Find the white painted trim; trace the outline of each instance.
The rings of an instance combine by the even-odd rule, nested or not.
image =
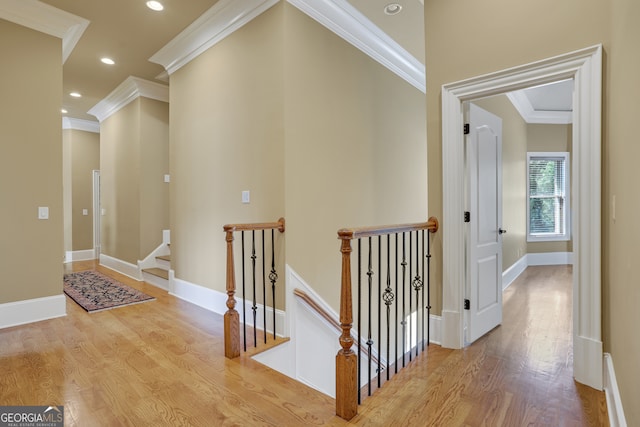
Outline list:
[[[59,317],[66,316],[66,299],[64,294],[1,304],[0,305],[0,329],[41,321]]]
[[[66,251],[65,256],[65,263],[76,261],[92,260],[95,259],[95,252],[92,248],[87,250],[73,251]]]
[[[89,110],[88,113],[97,117],[100,123],[139,97],[144,97],[164,102],[169,102],[169,86],[135,77],[130,75],[117,87],[108,95]]]
[[[64,64],[87,27],[91,21],[39,1],[13,0],[2,0],[0,3],[0,18],[55,37],[62,39],[62,63]]]
[[[140,271],[137,265],[132,264],[104,254],[100,254],[99,260],[99,264],[106,267],[116,271],[126,276],[138,281],[142,281],[143,279]]]
[[[429,330],[429,342],[433,344],[441,345],[442,341],[442,316],[430,315]]]
[[[622,404],[621,396],[618,388],[612,357],[610,353],[604,353],[604,388],[607,405],[607,410],[609,418],[609,423],[611,427],[626,427],[627,424]]]
[[[526,123],[531,124],[571,124],[573,120],[573,115],[572,111],[557,111],[535,110],[523,90],[511,92],[506,94],[508,98]]]
[[[191,283],[175,277],[175,273],[170,270],[170,277],[172,284],[170,284],[170,294],[178,298],[196,305],[223,316],[227,310],[226,302],[228,294],[199,285]],[[276,308],[276,335],[280,336],[284,336],[283,332],[285,329],[285,312]],[[257,329],[263,329],[264,307],[262,304],[257,304]],[[273,332],[273,307],[267,307],[267,323],[266,332]],[[253,316],[248,316],[252,311],[250,301],[245,301],[245,307],[247,314],[247,326],[253,326]],[[236,294],[236,309],[240,315],[240,322],[243,323],[242,306],[241,308],[242,301]]]
[[[511,266],[505,270],[502,274],[502,285],[503,291],[509,287],[526,269],[528,266],[528,257],[526,253],[525,255],[518,260]]]
[[[465,264],[465,240],[461,223],[464,204],[463,121],[462,102],[570,78],[574,78],[573,149],[572,186],[573,204],[572,220],[574,244],[574,290],[573,294],[574,344],[574,375],[577,381],[602,390],[602,354],[594,357],[601,345],[601,130],[602,46],[598,45],[571,53],[442,86],[443,219],[442,224],[443,256],[443,347],[460,348],[464,345],[463,314],[462,308],[464,285],[463,269],[459,267]],[[585,340],[594,345],[580,345]]]
[[[531,253],[527,254],[527,264],[530,266],[553,265],[573,265],[573,253],[569,252],[551,252],[549,253]]]
[[[175,72],[205,51],[216,44],[277,3],[280,0],[220,0],[150,58],[149,61],[162,65],[170,75]]]
[[[100,123],[93,121],[74,118],[68,117],[62,117],[62,130],[77,130],[90,132],[95,133],[100,133]]]
[[[424,65],[367,18],[346,0],[286,0],[291,4],[334,33],[339,36],[394,73],[424,93],[426,93],[426,74]]]

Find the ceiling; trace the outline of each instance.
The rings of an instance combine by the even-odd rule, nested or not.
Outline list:
[[[130,76],[162,83],[168,82],[166,72],[162,66],[148,60],[157,52],[166,45],[202,14],[216,4],[219,0],[161,0],[166,9],[156,13],[145,6],[146,0],[110,0],[106,2],[90,0],[10,0],[43,3],[85,19],[89,22],[63,66],[63,107],[67,112],[62,116],[77,119],[96,121],[96,117],[87,112],[100,102]],[[389,36],[420,62],[424,65],[424,11],[423,0],[331,0],[337,3],[349,4]],[[520,99],[529,99],[534,108],[565,109],[567,103],[557,97],[550,99],[534,90],[526,90],[520,94]],[[400,13],[392,16],[384,13],[385,6],[395,2],[401,6]],[[99,61],[105,56],[115,60],[115,65],[105,65]],[[72,98],[70,92],[79,92],[82,98]],[[549,86],[545,92],[557,93]]]

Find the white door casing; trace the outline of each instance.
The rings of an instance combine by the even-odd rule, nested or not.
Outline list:
[[[465,343],[471,343],[502,323],[502,178],[502,119],[473,104],[468,104],[468,113],[469,133],[466,137],[465,148],[467,159],[468,210],[471,218],[467,226],[468,230],[467,249],[468,253],[466,298],[469,302],[468,315],[466,319],[466,332]]]
[[[443,216],[442,220],[443,268],[442,345],[448,348],[461,348],[464,344],[463,322],[464,276],[465,247],[463,222],[464,201],[464,181],[463,121],[462,102],[571,78],[574,82],[572,141],[573,162],[572,175],[572,216],[574,264],[573,271],[573,329],[574,377],[579,382],[601,390],[603,385],[603,358],[601,328],[601,152],[602,86],[602,44],[524,65],[442,86]]]

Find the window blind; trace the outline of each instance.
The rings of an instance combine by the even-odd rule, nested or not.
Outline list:
[[[548,234],[564,235],[566,231],[566,192],[565,157],[540,157],[530,156],[529,161],[529,234],[535,235]]]

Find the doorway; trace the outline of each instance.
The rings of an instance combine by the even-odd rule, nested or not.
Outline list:
[[[574,236],[573,303],[573,331],[574,379],[601,391],[603,384],[603,360],[601,330],[601,124],[602,46],[598,45],[552,58],[443,86],[442,93],[443,209],[442,233],[443,245],[443,282],[442,343],[445,348],[460,348],[464,346],[464,271],[458,267],[465,264],[465,250],[464,229],[461,225],[464,209],[464,163],[462,102],[567,79],[575,79],[572,139],[572,150],[574,154],[574,166],[572,170],[572,190],[574,205],[572,220]]]
[[[101,235],[100,231],[101,227],[101,223],[100,186],[100,170],[93,170],[93,240],[94,259],[99,259],[101,251]]]

